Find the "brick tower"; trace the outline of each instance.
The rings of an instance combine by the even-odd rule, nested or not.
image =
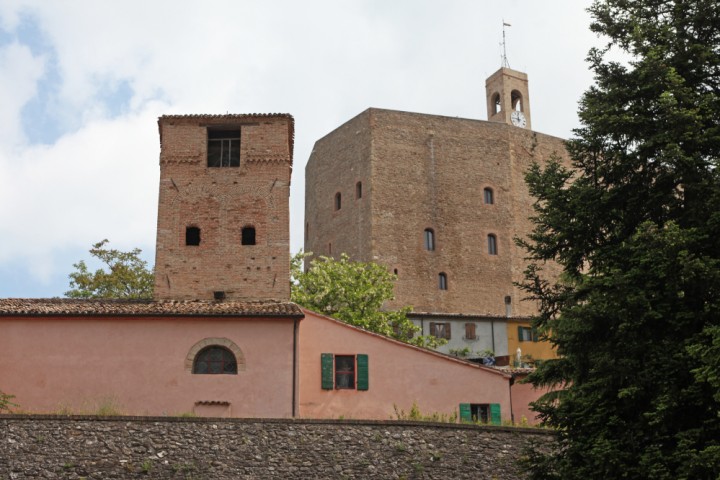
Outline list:
[[[160,144],[160,178],[155,275],[155,299],[250,300],[289,300],[289,209],[288,202],[292,160],[294,119],[288,114],[250,114],[246,115],[168,115],[159,118]]]
[[[486,92],[488,120],[494,122],[500,122],[531,130],[531,121],[529,95],[528,80],[527,74],[504,67],[497,71],[486,80]]]
[[[487,79],[490,121],[369,108],[316,142],[306,168],[305,251],[336,257],[345,252],[354,260],[379,262],[396,274],[395,299],[388,307],[413,306],[411,317],[426,332],[442,337],[438,324],[453,330],[452,338],[443,351],[453,348],[492,349],[498,355],[507,355],[506,321],[535,314],[535,304],[521,301],[524,295],[513,283],[522,281],[526,255],[512,240],[531,231],[532,202],[523,177],[533,161],[542,163],[554,154],[567,159],[564,140],[531,131],[527,75],[503,67]]]

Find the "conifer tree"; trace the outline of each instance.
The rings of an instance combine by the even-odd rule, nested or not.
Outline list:
[[[572,169],[552,159],[544,169],[534,165],[526,179],[536,201],[533,233],[519,243],[527,249],[531,261],[522,288],[541,305],[534,324],[557,349],[559,359],[547,361],[530,377],[533,384],[566,388],[543,398],[535,406],[547,424],[558,428],[560,447],[551,454],[531,456],[534,479],[622,478],[627,479],[720,479],[720,175],[720,4],[715,0],[596,0],[589,9],[593,18],[591,29],[609,42],[605,48],[591,50],[588,58],[596,83],[582,97],[579,113],[581,124],[568,144]],[[559,278],[550,280],[543,269],[546,261],[555,261],[563,270]]]

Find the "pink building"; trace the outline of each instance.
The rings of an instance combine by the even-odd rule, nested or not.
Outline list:
[[[180,116],[161,117],[161,172],[155,290],[155,300],[0,299],[0,390],[13,395],[22,411],[41,413],[93,413],[113,411],[129,415],[179,415],[191,413],[204,416],[393,419],[395,406],[407,412],[415,403],[424,414],[458,415],[461,420],[474,418],[493,423],[512,420],[517,404],[511,401],[512,375],[376,335],[300,308],[289,301],[288,197],[292,156],[293,119],[287,114],[272,115]]]

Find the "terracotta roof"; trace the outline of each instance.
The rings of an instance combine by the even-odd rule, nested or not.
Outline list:
[[[302,318],[303,314],[298,306],[290,302],[257,301],[253,302],[233,301],[203,301],[199,300],[175,301],[132,300],[118,299],[69,299],[63,298],[41,299],[8,299],[0,299],[0,315],[39,315],[138,316],[238,316],[291,317]]]

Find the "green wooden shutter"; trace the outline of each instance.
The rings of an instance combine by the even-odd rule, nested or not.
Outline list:
[[[518,326],[518,341],[521,342],[523,341],[523,328],[522,326]]]
[[[357,390],[369,390],[369,373],[368,354],[357,354]]]
[[[322,389],[331,390],[334,388],[333,367],[333,353],[322,353],[321,356],[322,385]]]
[[[491,423],[494,425],[501,425],[501,411],[500,404],[490,404],[490,409]]]
[[[539,340],[539,336],[538,331],[534,328],[533,327],[531,331],[532,337],[532,341],[534,342],[538,342]]]
[[[469,403],[461,403],[459,406],[460,417],[460,421],[463,422],[472,422],[472,420],[471,407]]]

